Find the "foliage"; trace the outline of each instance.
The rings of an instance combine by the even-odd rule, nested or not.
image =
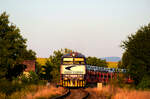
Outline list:
[[[0,84],[0,92],[1,92],[7,95],[7,96],[13,93],[13,92],[21,90],[22,87],[23,89],[23,86],[17,82],[12,83],[12,82],[5,80],[2,81],[1,79]]]
[[[125,52],[122,59],[123,66],[125,66],[128,70],[129,68],[129,73],[133,79],[135,85],[139,85],[139,87],[142,87],[142,84],[145,88],[145,85],[148,81],[149,83],[150,77],[150,47],[150,24],[147,24],[149,25],[140,28],[133,36],[133,34],[127,38],[129,39],[125,41],[124,41],[122,45],[121,45],[125,50]],[[147,86],[146,84],[147,88],[149,85]]]
[[[26,38],[25,40],[20,33],[19,27],[18,29],[14,24],[13,24],[9,22],[8,17],[9,17],[5,12],[0,15],[0,79],[5,78],[12,80],[12,77],[16,76],[22,72],[23,70],[17,73],[11,73],[16,69],[18,69],[15,67],[19,65],[24,61],[22,60],[29,59],[35,59],[35,52],[34,52],[31,50],[27,50],[26,42]]]
[[[40,78],[40,79],[44,79],[50,81],[52,79],[52,75],[50,74],[53,69],[50,64],[46,64],[45,66],[41,66],[40,68],[40,72],[38,73]]]
[[[130,58],[128,58],[129,56],[129,54],[126,50],[123,54],[121,62],[121,68],[125,68],[124,69],[128,67],[126,66],[128,66],[130,62]]]
[[[86,60],[87,64],[90,65],[103,67],[107,67],[107,63],[106,60],[101,60],[100,58],[94,57],[87,57]]]
[[[150,79],[149,75],[144,75],[144,76],[141,81],[138,85],[137,88],[144,89],[150,89]]]
[[[48,87],[50,91],[52,89],[48,86],[44,86],[47,84],[37,84],[39,85],[31,84],[26,84],[15,82],[10,83],[10,81],[6,81],[8,82],[10,87],[9,88],[7,87],[8,85],[7,83],[3,83],[3,87],[1,88],[5,88],[6,85],[7,89],[6,91],[6,88],[4,92],[0,91],[0,99],[36,99],[32,97],[34,96],[32,95],[35,95],[39,90],[40,92],[38,93],[42,92],[40,91],[46,88],[48,89]],[[9,92],[11,91],[11,93],[6,95],[6,92],[10,91]],[[29,98],[28,95],[31,94],[31,95]],[[47,93],[50,93],[48,90]],[[41,95],[44,93],[39,94]],[[10,89],[14,88],[13,89],[13,90]],[[1,82],[0,84],[1,86]]]
[[[119,61],[117,65],[118,68],[122,68],[122,61]]]
[[[33,50],[29,49],[30,50],[25,49],[27,50],[23,53],[22,52],[23,56],[22,56],[24,60],[35,60],[36,58],[36,54]]]
[[[16,64],[14,68],[8,69],[8,73],[9,72],[6,76],[6,78],[13,78],[18,76],[19,75],[25,70],[26,66],[27,65],[20,64]]]
[[[39,78],[37,74],[35,72],[31,71],[29,72],[24,72],[24,74],[23,74],[18,78],[20,78],[22,83],[27,84],[38,84]]]
[[[50,80],[54,81],[58,81],[59,80],[60,72],[61,58],[63,55],[69,53],[73,51],[71,50],[66,48],[64,49],[58,50],[53,52],[53,55],[50,55],[49,60],[47,60],[46,65],[47,68],[49,68],[49,72],[48,70],[47,73],[51,79]]]

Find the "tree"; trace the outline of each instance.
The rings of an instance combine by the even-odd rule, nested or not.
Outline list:
[[[129,61],[130,61],[128,57],[129,57],[129,53],[128,52],[124,52],[122,57],[121,64],[121,68],[127,69],[128,64],[129,66]]]
[[[107,67],[107,63],[106,60],[101,60],[100,58],[94,57],[87,57],[86,59],[87,65],[90,65],[103,67]]]
[[[123,68],[122,63],[122,61],[119,61],[117,67],[119,68]]]
[[[24,61],[22,60],[29,59],[35,59],[35,52],[34,52],[31,50],[27,50],[26,42],[26,38],[25,40],[20,33],[19,27],[18,29],[14,24],[13,24],[9,22],[8,18],[9,16],[5,13],[7,12],[5,12],[0,15],[0,79],[5,78],[9,79],[10,81],[14,75],[15,77],[16,75],[17,74],[13,75],[14,69],[18,69],[15,67],[19,65],[21,66],[21,63]],[[23,64],[22,66],[24,66]]]
[[[133,79],[134,80],[134,84],[136,85],[140,85],[140,87],[143,83],[143,78],[145,82],[146,81],[149,81],[150,77],[150,24],[147,24],[149,25],[140,28],[134,35],[128,36],[128,38],[125,42],[124,40],[123,43],[121,46],[124,50],[125,48],[125,52],[122,59],[123,61],[123,65],[129,69],[129,73]],[[149,85],[146,85],[150,87],[150,82]]]
[[[50,55],[49,60],[47,60],[46,65],[47,68],[49,68],[47,72],[49,76],[49,79],[51,76],[51,79],[48,80],[57,81],[59,80],[60,72],[61,58],[62,56],[68,53],[72,52],[72,50],[66,48],[64,49],[58,50],[53,52],[53,55]]]

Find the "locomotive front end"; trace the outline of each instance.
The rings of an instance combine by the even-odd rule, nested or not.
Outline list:
[[[63,56],[62,59],[60,71],[60,81],[62,86],[65,87],[85,87],[86,82],[85,82],[86,66],[85,56],[79,53],[73,53],[75,52],[71,53],[70,53]]]

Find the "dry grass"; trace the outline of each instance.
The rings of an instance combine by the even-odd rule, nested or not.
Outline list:
[[[121,89],[111,98],[116,99],[150,99],[150,91],[141,91],[133,90],[125,89]]]
[[[27,99],[47,99],[53,96],[59,95],[63,94],[64,90],[65,92],[64,88],[61,87],[57,88],[51,85],[52,86],[40,86],[40,88],[36,91],[38,92],[35,92],[27,94],[28,95],[24,98]]]
[[[98,88],[87,88],[86,90],[90,92],[92,96],[91,95],[91,99],[150,99],[150,91],[145,91],[133,90],[125,88],[115,88],[111,86],[106,86],[101,89],[103,90],[99,90]]]
[[[110,97],[111,97],[112,93],[110,90],[109,86],[105,86],[107,87],[103,87],[102,90],[101,90],[97,88],[89,88],[85,89],[89,92],[90,92],[91,98],[89,99],[106,99]]]
[[[57,88],[55,86],[51,85],[48,86],[44,85],[46,86],[42,85],[32,85],[28,86],[24,89],[23,89],[20,91],[15,92],[9,96],[6,97],[6,95],[2,93],[0,93],[0,99],[8,99],[6,98],[11,99],[47,99],[51,97],[63,94],[65,92],[64,88],[61,87]]]
[[[0,93],[0,99],[5,99],[6,95],[2,93]]]
[[[8,96],[7,97],[4,93],[0,93],[0,99],[8,99],[6,98],[11,99],[24,99],[24,98],[27,94],[32,92],[32,93],[37,91],[40,86],[34,85],[31,85],[27,86],[20,91],[15,92]]]

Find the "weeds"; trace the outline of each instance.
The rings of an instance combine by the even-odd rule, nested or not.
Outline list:
[[[127,87],[120,88],[116,86],[112,86],[108,85],[106,87],[105,85],[102,89],[102,90],[97,89],[99,88],[87,88],[86,90],[90,92],[93,98],[94,99],[100,99],[98,98],[103,99],[149,99],[150,95],[150,91],[139,90],[126,88]]]

